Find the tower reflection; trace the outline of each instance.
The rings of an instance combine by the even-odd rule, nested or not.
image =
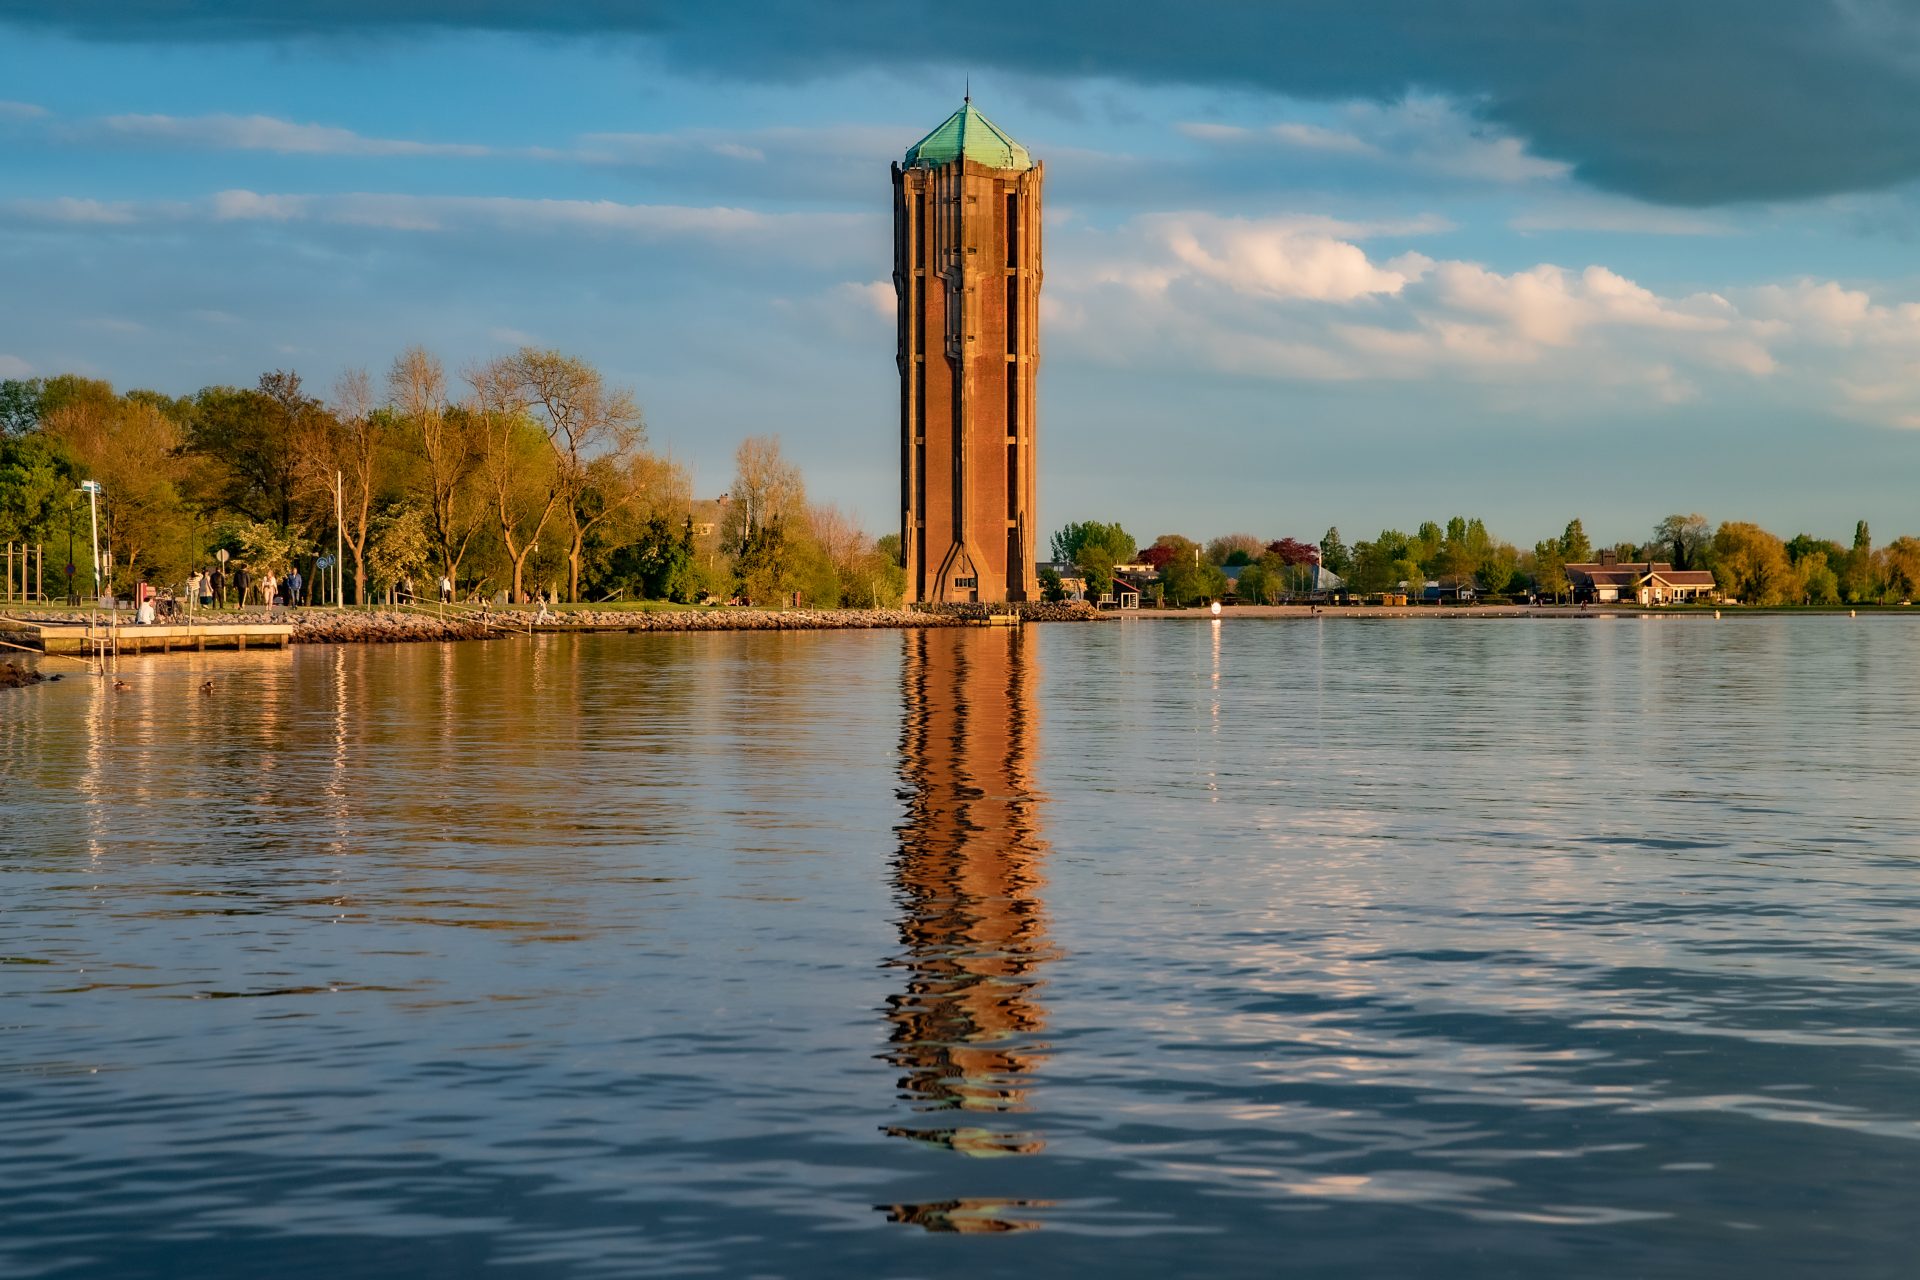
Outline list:
[[[1043,1139],[1011,1122],[1022,1111],[1045,1052],[1041,970],[1051,955],[1043,900],[1043,798],[1032,781],[1038,743],[1036,638],[1027,627],[1009,631],[957,628],[910,631],[905,638],[902,758],[905,810],[895,871],[903,950],[891,963],[906,971],[902,990],[887,1002],[891,1033],[887,1060],[901,1069],[900,1094],[922,1118],[886,1132],[976,1156],[1024,1155],[1043,1149]],[[897,1205],[897,1216],[944,1230],[1005,1230],[1019,1226],[991,1213],[970,1215],[958,1204],[917,1207],[938,1214],[934,1222]]]

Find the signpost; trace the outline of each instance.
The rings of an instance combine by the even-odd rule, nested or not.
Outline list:
[[[102,565],[99,548],[97,505],[99,495],[103,491],[101,485],[96,481],[89,479],[81,483],[80,490],[89,496],[90,515],[92,538],[94,577],[94,598],[97,605],[102,593]]]

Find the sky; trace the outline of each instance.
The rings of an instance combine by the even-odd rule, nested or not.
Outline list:
[[[76,372],[177,394],[291,367],[322,395],[346,369],[381,371],[415,342],[458,369],[527,343],[585,356],[640,398],[653,444],[690,467],[700,494],[722,492],[743,435],[777,433],[810,485],[879,533],[897,521],[897,433],[888,165],[972,93],[977,106],[1047,165],[1039,441],[1042,526],[1114,518],[1133,532],[1355,538],[1463,513],[1526,545],[1580,516],[1595,541],[1639,540],[1672,511],[1847,538],[1864,517],[1881,537],[1920,530],[1920,4],[1885,0],[1344,0],[926,4],[916,0],[748,0],[700,5],[634,2],[0,0],[0,377]]]

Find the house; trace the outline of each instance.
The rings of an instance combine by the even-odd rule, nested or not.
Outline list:
[[[1699,570],[1675,571],[1667,564],[1653,563],[1648,573],[1637,585],[1637,599],[1641,605],[1657,605],[1717,598],[1717,585],[1712,572]]]
[[[1136,610],[1140,608],[1141,594],[1139,587],[1115,574],[1110,591],[1102,596],[1098,604],[1100,608],[1115,608],[1125,610]]]
[[[1613,551],[1603,551],[1596,562],[1567,564],[1564,569],[1575,600],[1584,603],[1603,603],[1636,602],[1643,604],[1664,604],[1713,598],[1718,588],[1711,573],[1703,570],[1676,570],[1667,562],[1620,562]]]
[[[1470,583],[1452,583],[1446,584],[1436,581],[1428,581],[1423,586],[1420,596],[1421,601],[1428,604],[1451,603],[1471,604],[1476,598],[1476,588]]]

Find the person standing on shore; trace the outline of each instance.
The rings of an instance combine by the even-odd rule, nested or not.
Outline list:
[[[217,564],[208,574],[208,580],[211,596],[211,603],[217,607],[225,608],[226,574]]]
[[[440,580],[440,600],[442,604],[451,603],[453,595],[453,585],[449,576],[443,574]]]
[[[290,606],[300,605],[303,579],[296,565],[290,571],[287,581],[287,599]]]
[[[232,577],[237,606],[242,608],[246,606],[250,580],[250,574],[245,564],[236,564],[233,570]]]

